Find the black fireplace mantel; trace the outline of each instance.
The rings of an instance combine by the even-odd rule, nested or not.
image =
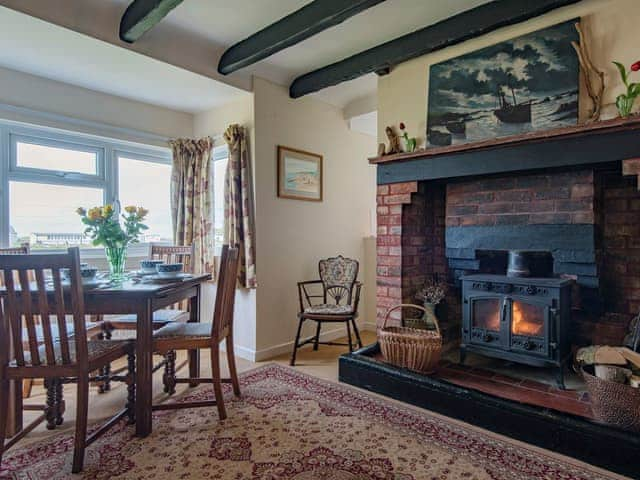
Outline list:
[[[534,171],[544,169],[564,169],[588,165],[603,164],[640,157],[640,116],[629,119],[618,119],[583,125],[465,144],[424,149],[416,152],[371,158],[370,163],[377,165],[377,183],[384,184],[412,181],[461,178],[504,173]]]

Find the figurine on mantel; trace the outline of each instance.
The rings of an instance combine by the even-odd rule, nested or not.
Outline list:
[[[386,126],[385,131],[386,135],[389,141],[389,145],[387,149],[383,143],[379,144],[378,151],[379,156],[396,154],[402,152],[400,141],[400,137],[396,134],[392,126]]]
[[[415,137],[409,138],[407,133],[405,124],[402,121],[399,126],[399,127],[403,134],[402,138],[404,139],[405,145],[405,152],[409,152],[410,153],[415,151],[416,149],[417,141]]]

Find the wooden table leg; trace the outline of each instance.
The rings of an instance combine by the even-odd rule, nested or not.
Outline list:
[[[147,437],[152,431],[152,396],[153,381],[152,377],[153,373],[153,347],[152,310],[151,300],[146,300],[141,306],[137,313],[136,359],[136,435],[140,437]]]
[[[200,365],[199,350],[188,350],[189,368],[189,378],[200,378]],[[200,306],[201,286],[197,285],[197,294],[189,300],[190,315],[189,322],[200,322]],[[189,383],[190,387],[196,387],[199,383]]]

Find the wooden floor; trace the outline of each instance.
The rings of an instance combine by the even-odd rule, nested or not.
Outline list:
[[[318,351],[313,352],[311,344],[298,350],[296,368],[301,371],[320,378],[337,381],[338,375],[338,357],[347,351],[347,347],[335,346],[320,346]],[[92,388],[89,403],[89,422],[109,418],[123,408],[126,398],[126,388],[123,384],[114,383],[111,391],[101,395],[97,393],[97,388]],[[65,384],[64,389],[66,404],[65,423],[53,431],[48,431],[43,424],[28,435],[23,441],[14,448],[19,449],[21,445],[42,439],[54,434],[73,429],[75,424],[75,386]],[[236,364],[239,372],[247,371],[267,363],[289,364],[290,354],[285,354],[263,362],[253,362],[237,357]],[[46,398],[42,386],[35,385],[31,397],[26,403],[44,404]],[[157,394],[154,403],[162,400],[165,396],[162,391],[161,370],[154,375],[154,390]],[[209,351],[204,351],[201,356],[201,369],[203,376],[210,376]],[[375,342],[376,338],[374,332],[361,332],[364,345]],[[221,367],[223,376],[228,376],[225,353],[221,353]],[[177,385],[177,393],[187,389],[187,385]],[[30,420],[30,412],[26,412],[25,417],[26,422]],[[347,342],[345,338],[336,342]],[[179,364],[184,357],[178,357]]]

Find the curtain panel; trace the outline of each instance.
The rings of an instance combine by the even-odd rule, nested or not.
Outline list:
[[[193,263],[194,273],[210,273],[215,276],[215,267],[213,241],[213,210],[211,188],[211,155],[214,141],[209,137],[199,139],[177,139],[169,142],[173,152],[173,161],[171,183],[171,207],[174,232],[174,245],[194,245],[194,256]]]
[[[246,288],[255,288],[257,284],[255,266],[255,229],[253,195],[252,189],[253,183],[250,160],[245,129],[239,125],[235,124],[228,127],[223,137],[228,144],[229,154],[228,165],[225,180],[224,204],[225,226],[225,243],[231,246],[237,245],[239,249],[240,261],[240,267],[238,275],[238,286]]]

